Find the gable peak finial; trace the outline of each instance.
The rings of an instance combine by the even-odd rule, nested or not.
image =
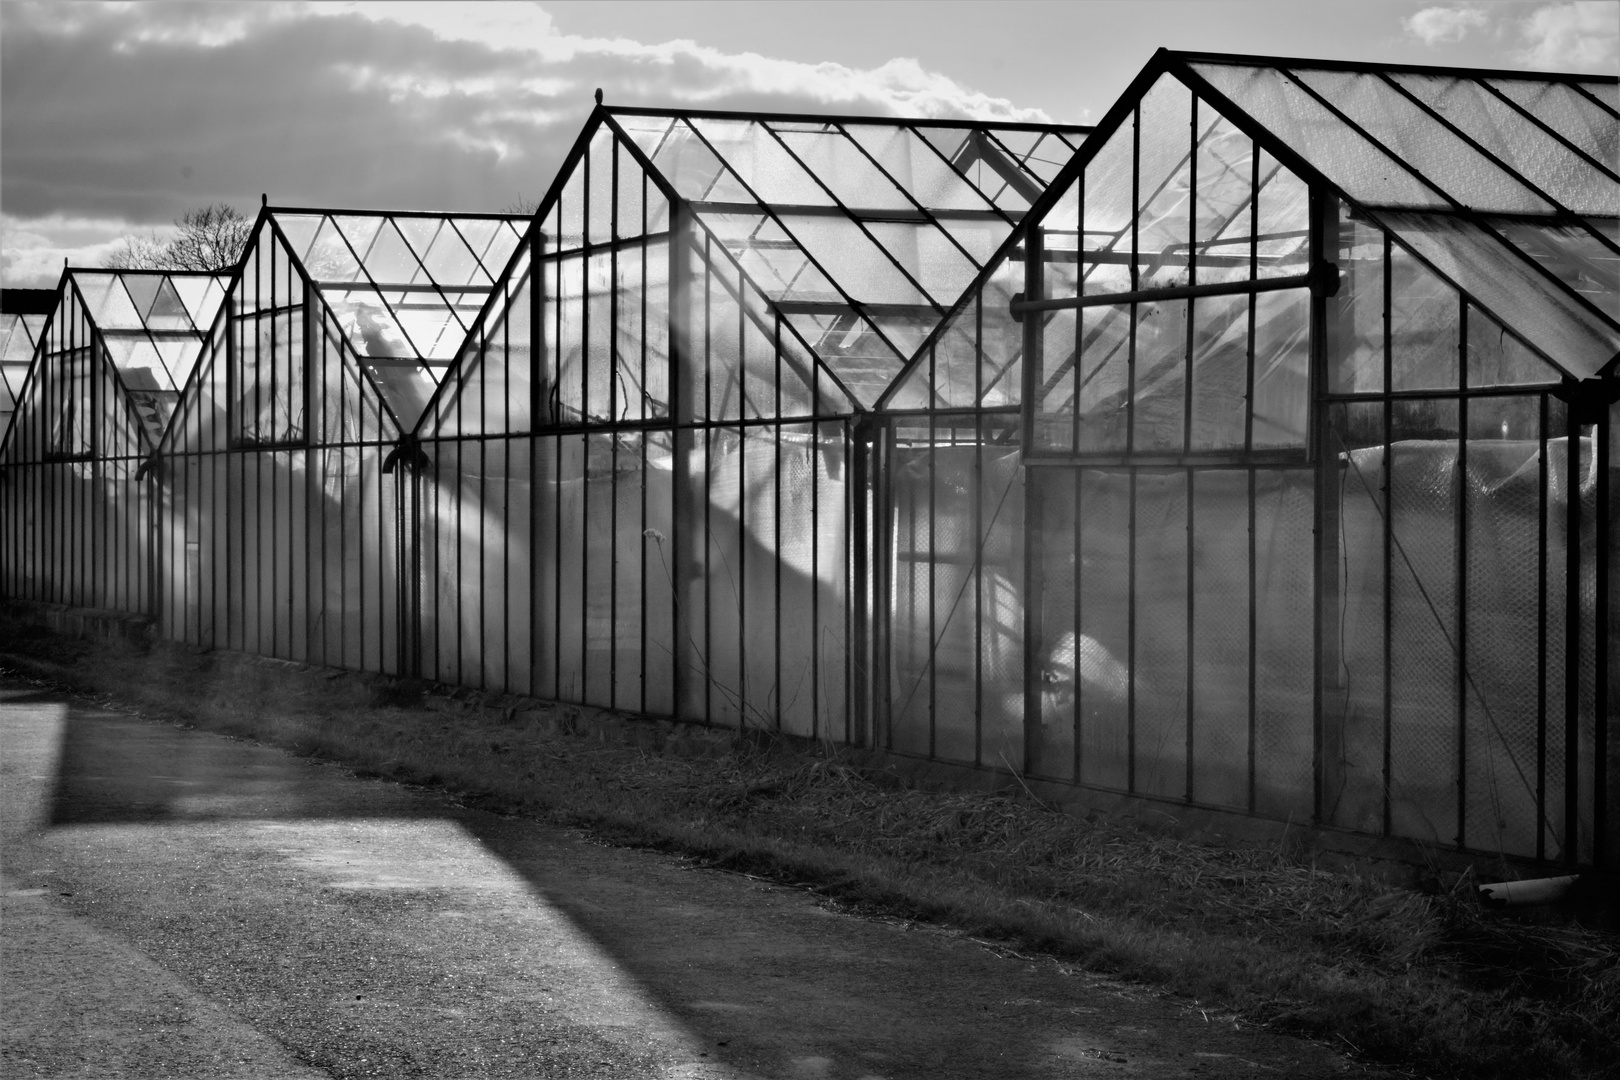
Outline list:
[[[261,193],[261,206],[267,206],[268,199],[267,193]]]
[[[601,105],[603,102],[603,90],[600,88],[596,88],[594,95],[595,101],[597,105]]]

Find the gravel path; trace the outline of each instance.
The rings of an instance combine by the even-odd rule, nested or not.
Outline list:
[[[6,1077],[340,1077],[861,1078],[1341,1076],[1365,1071],[1320,1046],[1264,1032],[1046,961],[1001,955],[965,937],[893,920],[850,917],[804,891],[698,868],[674,856],[602,845],[579,833],[460,807],[445,793],[366,779],[270,748],[111,713],[15,685],[0,687],[0,820],[3,824],[3,1070]]]

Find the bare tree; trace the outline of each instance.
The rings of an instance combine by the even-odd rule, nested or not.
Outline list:
[[[499,209],[501,214],[520,216],[532,216],[538,209],[540,200],[522,196]]]
[[[241,259],[254,222],[226,204],[221,203],[187,211],[175,223],[177,231],[173,238],[163,241],[154,235],[126,237],[122,246],[107,258],[105,266],[116,269],[155,269],[213,271],[228,269]]]

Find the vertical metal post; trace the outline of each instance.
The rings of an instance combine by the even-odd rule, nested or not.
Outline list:
[[[1548,433],[1550,422],[1550,398],[1546,392],[1539,396],[1537,561],[1537,732],[1535,800],[1537,816],[1536,857],[1538,861],[1546,859],[1545,841],[1548,828],[1548,810],[1546,796],[1548,715],[1547,702],[1549,677],[1547,647],[1548,621],[1548,529],[1549,501]]]
[[[1393,571],[1394,564],[1393,449],[1394,402],[1393,397],[1393,251],[1389,236],[1380,232],[1382,267],[1381,313],[1383,374],[1382,428],[1382,495],[1384,510],[1380,527],[1382,546],[1382,681],[1382,832],[1387,836],[1393,831],[1393,742],[1394,602]]]
[[[671,537],[670,576],[673,655],[672,712],[681,717],[692,652],[690,633],[686,630],[683,598],[692,542],[686,528],[691,499],[687,481],[691,466],[692,419],[695,409],[691,370],[691,284],[688,269],[692,231],[691,212],[683,201],[669,200],[668,292],[669,386],[671,410]]]
[[[1593,836],[1593,866],[1611,870],[1615,864],[1611,815],[1616,808],[1610,802],[1610,720],[1615,702],[1610,701],[1612,665],[1615,659],[1610,640],[1612,538],[1610,534],[1610,486],[1614,474],[1611,445],[1614,408],[1600,405],[1593,417],[1595,428],[1595,535],[1594,560],[1595,582],[1594,643]],[[1613,391],[1612,376],[1607,385]]]
[[[1456,649],[1454,679],[1456,702],[1457,748],[1456,843],[1459,848],[1465,846],[1467,839],[1468,747],[1468,571],[1468,421],[1467,368],[1468,304],[1459,294],[1457,358],[1460,393],[1458,403],[1458,448],[1455,472],[1454,609],[1456,621]]]
[[[1044,518],[1042,511],[1043,492],[1026,467],[1022,477],[1026,490],[1023,537],[1024,588],[1023,621],[1023,772],[1030,772],[1040,755],[1043,703],[1041,662],[1045,599],[1045,568],[1039,556]],[[1026,365],[1034,374],[1030,392],[1025,399],[1032,398],[1044,385],[1044,331],[1042,315],[1032,312],[1023,318],[1023,345]],[[1044,235],[1037,222],[1030,222],[1025,238],[1025,296],[1030,300],[1044,299]],[[1025,406],[1025,431],[1034,439],[1036,429],[1028,420],[1039,403]]]
[[[1323,822],[1326,773],[1325,746],[1342,747],[1342,730],[1325,731],[1329,712],[1341,717],[1344,689],[1340,683],[1338,619],[1340,604],[1336,567],[1339,549],[1340,466],[1330,430],[1327,399],[1328,374],[1327,298],[1320,288],[1310,290],[1310,430],[1316,465],[1316,542],[1313,547],[1313,578],[1316,583],[1313,615],[1316,637],[1313,686],[1313,821]],[[1323,268],[1336,248],[1328,231],[1336,226],[1337,202],[1315,187],[1310,192],[1310,266]]]
[[[1563,863],[1572,866],[1579,861],[1579,793],[1581,610],[1580,547],[1581,497],[1580,493],[1582,412],[1576,400],[1570,407],[1566,444],[1567,448],[1565,494],[1566,498],[1565,663],[1565,742],[1564,840]]]
[[[608,405],[607,420],[610,431],[609,527],[608,540],[609,575],[608,708],[618,708],[618,663],[619,645],[618,622],[619,602],[618,587],[619,519],[618,515],[619,445],[618,425],[621,405],[618,396],[620,358],[618,353],[619,295],[619,173],[620,147],[616,137],[610,136],[609,145],[611,153],[609,231]]]

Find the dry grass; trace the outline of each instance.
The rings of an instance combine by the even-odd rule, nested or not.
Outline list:
[[[1142,819],[1068,816],[1023,796],[930,793],[852,766],[832,749],[812,755],[758,742],[677,742],[706,756],[683,756],[567,734],[572,710],[561,705],[514,715],[465,691],[447,695],[373,680],[161,649],[148,656],[32,635],[0,647],[36,654],[20,667],[167,717],[341,761],[362,773],[447,785],[471,803],[587,827],[618,841],[681,851],[729,868],[803,884],[855,907],[944,923],[1017,950],[1046,952],[1290,1031],[1328,1039],[1365,1057],[1439,1076],[1499,1077],[1620,1075],[1620,938],[1576,925],[1517,921],[1480,909],[1467,876],[1418,890],[1394,887],[1373,876],[1323,870],[1290,850],[1223,847],[1190,841]]]

